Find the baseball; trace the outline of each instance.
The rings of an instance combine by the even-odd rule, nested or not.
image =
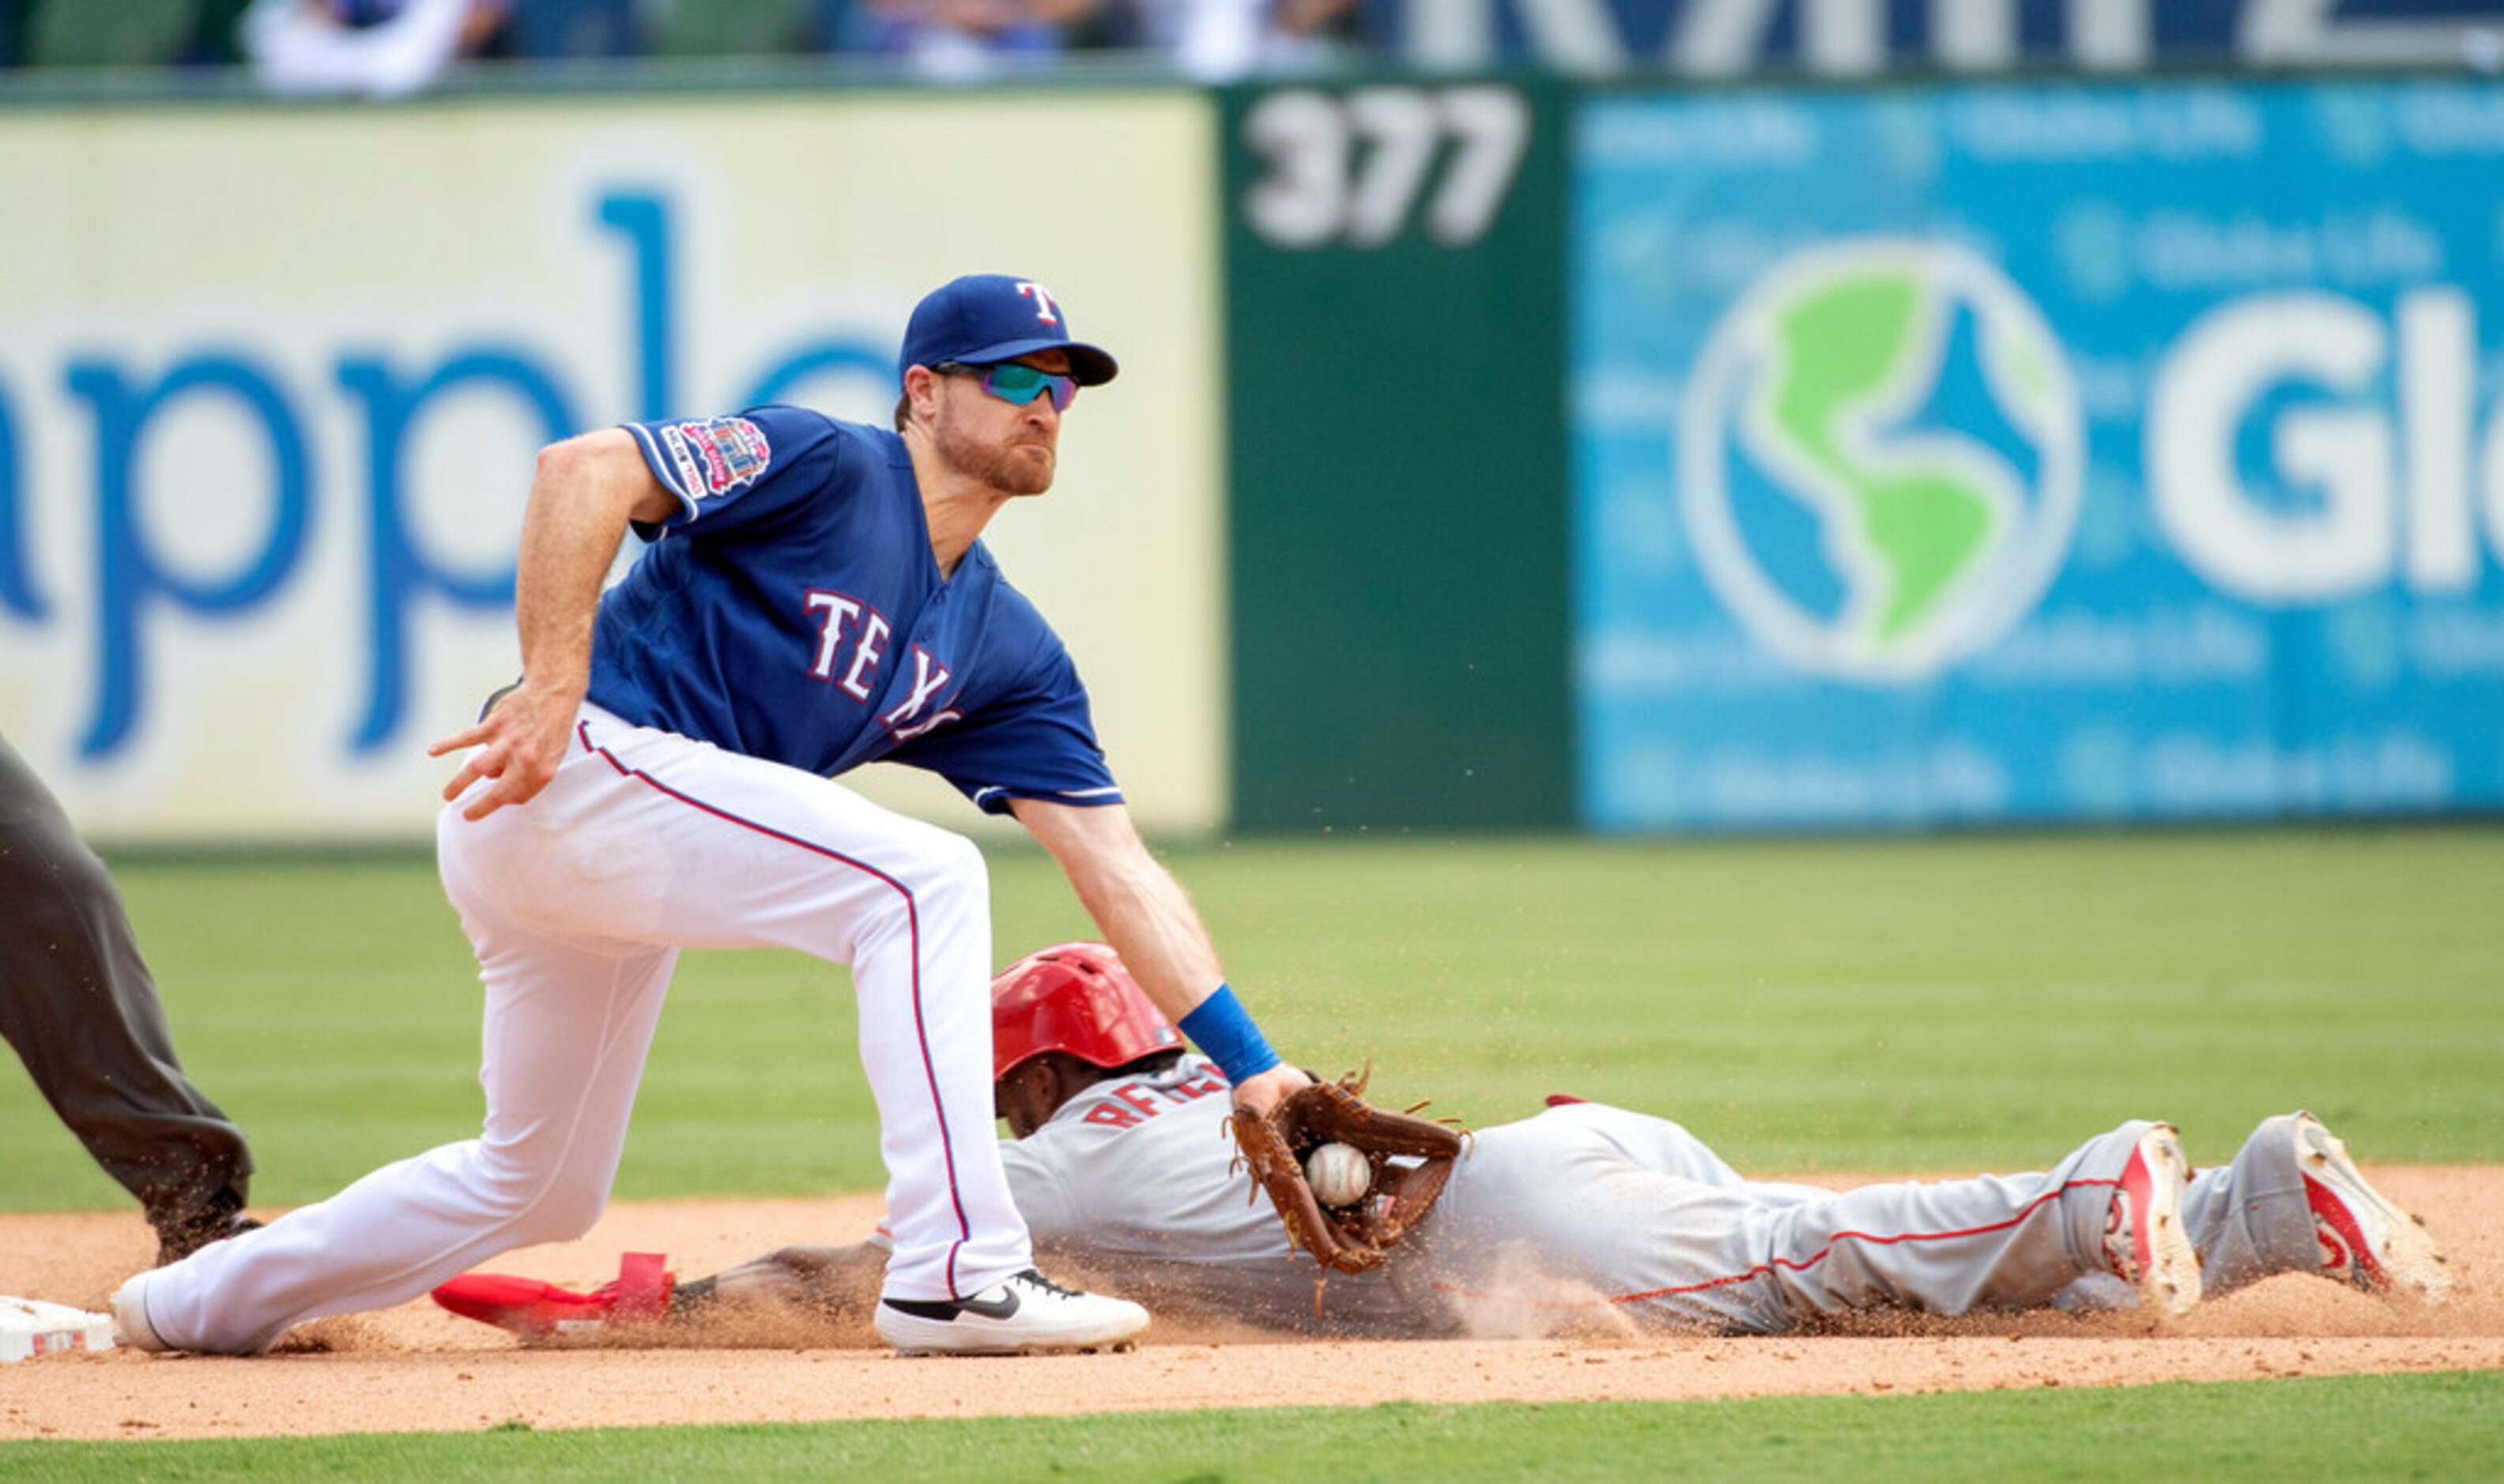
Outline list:
[[[1338,1208],[1354,1205],[1364,1197],[1371,1184],[1372,1170],[1366,1156],[1352,1146],[1338,1142],[1321,1144],[1307,1156],[1305,1166],[1307,1180],[1319,1203],[1325,1207]]]

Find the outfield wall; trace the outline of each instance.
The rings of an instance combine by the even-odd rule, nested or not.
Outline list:
[[[1307,829],[1562,825],[1572,811],[1567,517],[1565,259],[1559,251],[1568,117],[1561,88],[1468,84],[1237,92],[1226,111],[1227,267],[1233,510],[1235,820],[1252,828]]]
[[[2057,83],[1714,89],[1461,78],[1182,89],[453,97],[386,110],[174,104],[0,113],[0,721],[99,839],[422,838],[443,767],[421,752],[512,672],[511,554],[533,447],[614,420],[782,397],[883,420],[901,321],[917,293],[954,271],[1005,265],[1048,281],[1129,373],[1071,421],[1060,489],[998,523],[992,544],[1079,655],[1116,768],[1151,829],[1813,828],[2492,811],[2504,796],[2504,368],[2497,353],[2504,93],[2457,81]],[[873,769],[870,791],[963,826],[973,816],[941,785]]]
[[[1085,333],[1119,348],[1127,375],[1070,425],[1057,492],[997,521],[991,545],[1067,637],[1098,697],[1098,724],[1139,815],[1158,829],[1206,829],[1226,807],[1217,314],[1206,100],[1173,90],[1129,94],[445,100],[400,108],[150,107],[0,114],[0,729],[59,790],[80,824],[101,838],[425,837],[445,766],[422,753],[519,667],[509,611],[517,525],[537,446],[609,422],[792,399],[884,424],[894,397],[894,347],[915,297],[955,272],[1007,268],[1051,284]],[[871,790],[972,818],[949,790],[898,770]]]
[[[2485,83],[1990,86],[1918,92],[1631,95],[1594,99],[1580,114],[1572,224],[1581,817],[1603,829],[2296,816],[2493,809],[2504,802],[2504,391],[2492,346],[2504,328],[2504,94]]]
[[[1452,232],[1438,209],[1487,136],[1476,85],[1274,90],[1230,107],[1228,285],[1235,365],[1236,818],[1285,829],[1569,823],[1607,832],[2440,813],[2504,807],[2504,387],[2494,342],[2504,316],[2504,94],[2487,83],[2396,82],[2068,84],[1798,89],[1517,88],[1528,140],[1483,231]]]

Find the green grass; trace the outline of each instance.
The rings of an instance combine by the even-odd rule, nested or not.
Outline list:
[[[1380,1094],[1487,1122],[1529,1113],[1548,1090],[1567,1090],[1678,1117],[1745,1169],[1941,1169],[2032,1167],[2126,1116],[2177,1121],[2199,1158],[2222,1158],[2261,1115],[2310,1105],[2375,1161],[2504,1158],[2504,830],[2464,828],[1703,844],[1339,838],[1199,848],[1171,857],[1226,949],[1234,980],[1286,1053],[1326,1072],[1376,1057]],[[117,870],[194,1078],[247,1126],[261,1166],[255,1198],[285,1205],[323,1196],[375,1164],[475,1131],[478,990],[467,946],[425,859],[265,860],[124,861]],[[683,961],[643,1087],[619,1187],[624,1198],[875,1189],[881,1182],[844,974],[791,954],[692,953]],[[123,1202],[16,1075],[0,1075],[0,1208],[111,1207]],[[995,933],[1001,955],[1091,930],[1052,865],[1033,850],[994,851]]]
[[[1848,843],[1366,845],[1287,863],[1263,851],[1194,862],[1194,880],[1244,981],[1296,1054],[1320,1058],[1377,1053],[1392,1095],[1427,1095],[1478,1121],[1515,1116],[1552,1087],[1665,1113],[1692,1125],[1745,1168],[1951,1168],[2041,1161],[2127,1115],[2182,1122],[2198,1156],[2229,1154],[2258,1116],[2308,1102],[2377,1158],[2489,1159],[2504,1152],[2504,1085],[2494,1075],[2504,1015],[2493,978],[2504,962],[2504,833],[2464,831],[1982,838]]]
[[[1529,1112],[1547,1090],[1568,1090],[1677,1116],[1745,1168],[2006,1168],[2040,1163],[2126,1115],[2175,1119],[2200,1157],[2222,1157],[2261,1114],[2311,1105],[2375,1160],[2504,1159],[2503,995],[2504,829],[2464,829],[1703,844],[1344,838],[1188,849],[1172,857],[1226,949],[1234,978],[1287,1053],[1325,1071],[1376,1056],[1380,1092],[1489,1122]],[[1335,1477],[2488,1477],[2504,1452],[2504,1376],[2490,1373],[1946,1397],[1172,1415],[148,1444],[0,1444],[0,1474],[44,1477],[893,1476],[1253,1478],[1324,1467]],[[322,1196],[375,1164],[475,1130],[478,991],[468,949],[424,859],[124,861],[118,871],[193,1075],[248,1126],[261,1163],[256,1197],[283,1205]],[[710,954],[684,960],[644,1086],[619,1189],[626,1198],[874,1189],[880,1178],[844,975],[789,954]],[[0,1208],[123,1206],[18,1076],[0,1074]],[[1048,861],[1028,849],[994,852],[995,932],[1001,954],[1091,931]]]
[[[1699,1477],[1947,1481],[1959,1479],[2490,1479],[2504,1451],[2504,1373],[2479,1372],[1910,1397],[1779,1398],[1721,1402],[1380,1407],[1099,1415],[1070,1418],[391,1435],[175,1443],[0,1444],[0,1469],[49,1480],[356,1477],[363,1479],[874,1478],[1260,1480],[1317,1475],[1336,1481]]]

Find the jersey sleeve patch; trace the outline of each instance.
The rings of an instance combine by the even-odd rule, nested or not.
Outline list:
[[[754,482],[766,469],[772,457],[767,438],[757,424],[744,417],[722,417],[706,420],[666,423],[655,427],[660,451],[677,474],[680,492],[695,500],[723,496]]]

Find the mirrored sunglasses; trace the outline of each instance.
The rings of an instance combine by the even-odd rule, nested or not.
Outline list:
[[[985,392],[1012,404],[1026,405],[1040,396],[1048,395],[1056,412],[1065,412],[1078,394],[1079,384],[1071,374],[1049,372],[1022,362],[1010,362],[985,365],[973,365],[951,362],[933,369],[977,375]]]

